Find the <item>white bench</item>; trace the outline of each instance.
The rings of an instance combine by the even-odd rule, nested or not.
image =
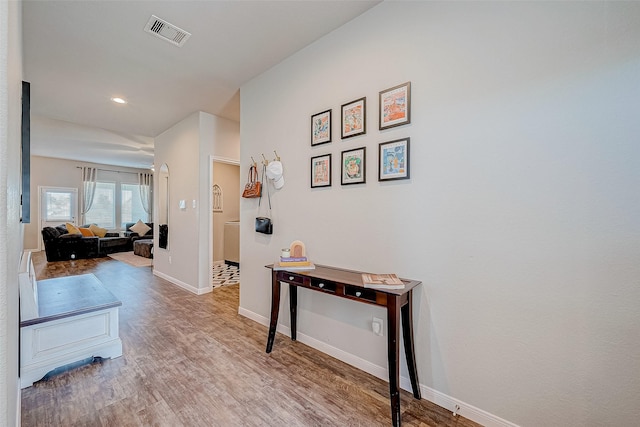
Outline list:
[[[25,252],[22,257],[19,276],[20,292],[20,374],[21,388],[27,388],[54,369],[93,357],[114,358],[122,356],[122,344],[119,334],[119,307],[123,304],[92,274],[88,274],[36,281],[30,252]]]

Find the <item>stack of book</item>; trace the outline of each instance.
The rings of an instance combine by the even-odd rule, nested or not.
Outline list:
[[[296,271],[311,270],[315,269],[315,265],[306,257],[280,257],[278,261],[274,265],[274,270],[285,270]]]
[[[405,286],[403,282],[398,278],[396,274],[376,274],[362,273],[362,280],[364,288],[383,289],[404,289]]]

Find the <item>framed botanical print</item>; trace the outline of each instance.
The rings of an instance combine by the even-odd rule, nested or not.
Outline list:
[[[332,138],[331,130],[332,128],[332,110],[330,109],[311,116],[311,145],[313,146],[331,142]]]
[[[326,187],[331,186],[331,154],[320,155],[322,156],[311,157],[311,188],[322,187]]]
[[[379,129],[381,130],[411,123],[411,83],[407,82],[400,85],[384,90],[379,93]]]
[[[344,185],[366,183],[366,147],[362,147],[355,149],[342,151],[341,166],[341,184]]]
[[[341,112],[342,110],[341,125],[341,138],[343,139],[366,133],[366,97],[364,97],[342,105]]]
[[[409,150],[410,138],[405,138],[379,144],[379,181],[393,180],[410,179],[410,154]]]

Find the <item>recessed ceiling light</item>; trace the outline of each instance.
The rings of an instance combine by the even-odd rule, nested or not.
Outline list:
[[[112,97],[111,100],[116,103],[121,104],[125,104],[128,102],[122,98],[118,97]]]

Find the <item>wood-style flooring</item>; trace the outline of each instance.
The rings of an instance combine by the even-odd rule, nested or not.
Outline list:
[[[39,382],[22,391],[22,426],[171,426],[287,426],[389,426],[391,422],[387,383],[309,347],[279,334],[276,338],[277,346],[271,354],[265,354],[267,327],[238,315],[239,285],[216,288],[211,294],[197,296],[153,275],[149,267],[136,267],[108,258],[47,263],[43,253],[33,253],[37,279],[89,273],[94,273],[123,303],[120,312],[120,333],[123,343],[123,356],[75,368]],[[424,400],[416,401],[411,394],[403,391],[401,404],[403,426],[450,426],[469,427],[478,425]]]

